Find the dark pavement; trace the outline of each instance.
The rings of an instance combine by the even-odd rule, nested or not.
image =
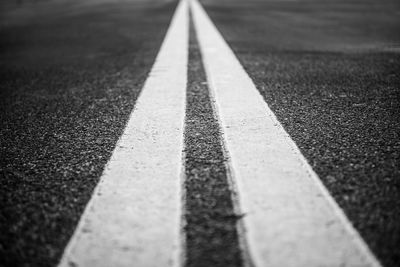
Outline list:
[[[23,1],[20,6],[1,5],[0,48],[0,139],[1,147],[0,170],[0,266],[55,266],[74,230],[82,212],[122,131],[158,51],[177,2],[157,1],[44,1]]]
[[[67,243],[124,127],[158,51],[176,5],[176,1],[151,0],[147,1],[133,0],[22,0],[0,2],[0,266],[55,266]],[[297,1],[251,0],[203,0],[207,11],[254,81],[258,89],[348,217],[385,267],[400,265],[400,122],[400,3],[395,0],[301,0]],[[186,266],[243,266],[236,225],[241,215],[237,213],[229,183],[218,124],[213,114],[198,46],[191,29],[185,137],[185,172]]]
[[[223,152],[219,123],[214,113],[210,97],[205,73],[193,23],[191,23],[190,32],[190,40],[188,74],[187,101],[185,127],[185,181],[184,185],[185,193],[185,221],[186,267],[206,267],[210,266],[219,267],[240,267],[244,266],[239,240],[239,235],[237,229],[237,223],[241,217],[235,209],[230,183],[227,174],[226,158]]]
[[[202,0],[207,11],[254,81],[258,89],[341,207],[384,266],[398,266],[400,262],[400,144],[400,5],[397,1],[338,1],[311,0],[301,1],[248,1],[226,0],[222,1]]]

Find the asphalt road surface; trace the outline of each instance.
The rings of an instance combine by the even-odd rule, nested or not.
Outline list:
[[[57,263],[104,168],[122,131],[159,49],[177,2],[155,1],[41,1],[24,3],[18,7],[10,7],[3,16],[0,32],[0,88],[1,139],[0,222],[0,266],[53,266]]]
[[[202,0],[203,4],[219,30],[232,48],[255,83],[258,89],[307,159],[351,221],[383,263],[393,267],[400,264],[400,154],[400,15],[400,4],[396,1],[332,1],[316,0],[294,1],[222,1]]]
[[[161,0],[97,0],[60,0],[24,1],[0,3],[0,266],[56,266],[76,228],[83,211],[122,133],[162,43],[178,2]],[[316,0],[282,1],[268,0],[201,0],[202,4],[254,82],[258,90],[351,222],[383,266],[394,267],[400,264],[400,112],[400,4],[395,0],[372,1]],[[192,21],[190,25],[189,55],[183,159],[183,222],[184,266],[245,266],[249,256],[243,252],[243,233],[237,225],[245,214],[238,213],[235,193],[230,180],[229,165],[213,96],[209,94],[207,79]]]

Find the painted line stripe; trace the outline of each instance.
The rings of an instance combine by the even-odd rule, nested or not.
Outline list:
[[[153,67],[124,131],[109,161],[75,232],[68,245],[58,266],[87,266],[106,267],[141,266],[146,267],[179,266],[181,241],[180,233],[181,215],[181,183],[183,131],[187,74],[188,42],[188,1],[183,0],[179,4]]]
[[[243,220],[246,236],[248,253],[256,266],[284,267],[293,266],[380,266],[380,265],[306,161],[295,144],[282,127],[257,90],[252,81],[197,1],[193,0],[191,4],[195,26],[202,54],[211,93],[214,98],[224,136],[225,144],[230,161],[230,171],[238,192],[241,212],[246,213]]]

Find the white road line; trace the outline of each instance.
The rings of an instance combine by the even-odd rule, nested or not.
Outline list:
[[[176,266],[180,265],[181,184],[181,176],[184,118],[187,75],[188,41],[188,2],[183,0],[177,8],[155,63],[123,133],[83,215],[78,226],[65,251],[59,266],[80,266],[112,267],[135,266],[142,267]]]
[[[289,136],[282,127],[257,90],[254,84],[197,1],[193,0],[191,4],[195,26],[211,91],[224,135],[225,145],[230,158],[230,169],[238,191],[240,208],[245,214],[243,221],[245,228],[248,252],[256,266],[282,267],[297,266],[381,266],[378,262],[313,171]]]

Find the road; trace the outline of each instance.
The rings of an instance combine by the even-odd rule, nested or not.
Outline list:
[[[104,171],[121,146],[116,143],[127,131],[134,114],[138,114],[136,100],[143,96],[146,80],[160,76],[156,73],[149,75],[166,34],[177,5],[176,1],[44,0],[2,5],[0,21],[0,204],[0,266],[56,266],[60,261],[82,218],[92,218],[85,209],[97,185],[108,184]],[[311,0],[292,1],[226,0],[221,1],[201,0],[202,5],[253,82],[255,87],[292,140],[346,217],[344,225],[351,224],[371,251],[366,252],[387,267],[396,266],[400,263],[400,164],[400,5],[394,0],[373,1]],[[218,83],[212,80],[210,61],[202,48],[199,29],[193,24],[195,17],[190,9],[187,72],[181,72],[187,81],[184,127],[182,131],[182,173],[175,188],[164,188],[177,196],[176,210],[171,215],[182,222],[176,224],[181,257],[170,266],[261,266],[259,262],[272,262],[272,256],[257,256],[258,244],[252,240],[254,214],[245,208],[252,196],[246,197],[246,184],[241,181],[239,156],[225,116],[223,99],[219,98]],[[322,246],[310,245],[313,253],[293,257],[301,267],[315,254],[324,256]],[[149,196],[150,213],[159,214],[157,200]],[[261,240],[284,251],[279,245],[284,235],[280,234],[274,240]],[[310,212],[317,217],[331,210],[323,205]],[[162,258],[153,257],[137,266],[150,266]],[[107,215],[117,217],[119,206],[110,206]],[[308,194],[300,193],[296,201],[313,200]],[[291,267],[288,258],[277,255],[277,259]],[[331,264],[316,257],[317,262],[337,267],[334,258]],[[342,260],[349,266],[353,266],[349,254]],[[324,242],[341,244],[342,237]],[[165,152],[161,145],[159,153],[155,148],[154,158]],[[133,256],[144,254],[140,249],[130,252]],[[167,130],[151,128],[162,136]],[[265,219],[265,228],[276,227]],[[152,227],[156,232],[164,230],[161,225]],[[287,212],[299,220],[303,215]],[[249,181],[257,176],[248,171]],[[132,226],[122,231],[135,233]],[[285,195],[291,204],[296,199]],[[290,251],[289,258],[297,253],[295,249]],[[299,209],[312,206],[298,204]],[[142,158],[133,152],[133,159]],[[298,228],[290,226],[284,232]],[[296,240],[289,247],[296,247]]]
[[[98,4],[94,1],[81,3],[77,1],[47,1],[24,6],[10,10],[2,23],[1,34],[1,130],[1,223],[1,256],[4,266],[53,266],[57,263],[106,164],[122,131],[159,49],[176,4],[172,2],[127,2],[103,1]]]
[[[206,9],[256,84],[258,89],[300,149],[341,207],[372,248],[388,266],[395,266],[399,261],[399,255],[395,252],[399,246],[399,219],[400,214],[399,189],[399,140],[400,126],[399,122],[400,106],[399,84],[400,60],[399,47],[400,37],[399,4],[394,1],[291,1],[280,2],[276,1],[247,1],[245,5],[240,1],[227,1],[217,2],[203,0]]]

